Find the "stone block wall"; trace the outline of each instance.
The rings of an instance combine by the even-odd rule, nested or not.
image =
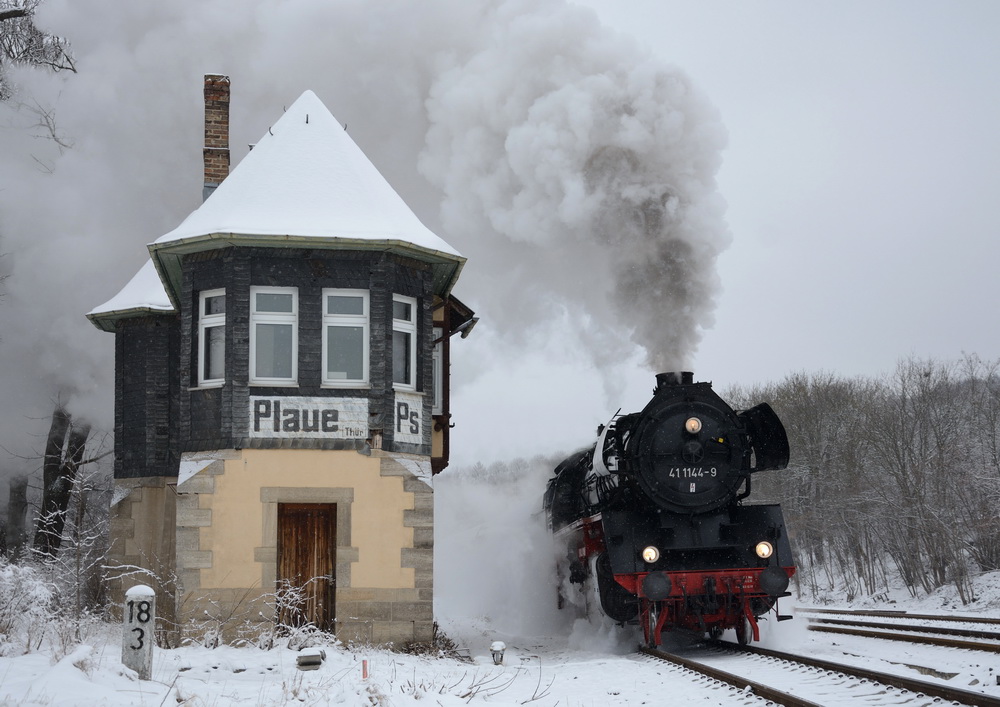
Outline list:
[[[170,632],[176,631],[175,597],[177,590],[177,576],[175,572],[175,477],[144,477],[115,479],[114,499],[121,499],[112,505],[110,523],[110,545],[107,556],[109,571],[109,599],[117,611],[123,604],[125,592],[133,586],[142,584],[153,588],[157,595],[158,628]]]
[[[206,538],[211,536],[216,514],[219,477],[228,473],[238,473],[242,451],[236,450],[208,453],[186,454],[185,463],[204,457],[205,468],[179,485],[177,498],[176,559],[179,589],[178,614],[190,637],[198,639],[215,626],[230,640],[239,632],[266,633],[274,615],[273,598],[277,568],[277,508],[279,503],[304,503],[337,504],[335,630],[341,641],[368,644],[392,644],[398,647],[417,642],[430,642],[433,638],[433,492],[421,476],[430,477],[430,459],[374,452],[380,478],[400,477],[404,494],[412,496],[412,505],[397,519],[387,516],[378,523],[400,522],[404,528],[412,529],[412,543],[400,550],[399,568],[413,568],[412,586],[380,587],[358,586],[351,569],[362,553],[373,552],[354,535],[352,518],[359,512],[355,488],[335,485],[328,487],[284,485],[264,486],[255,492],[261,505],[245,509],[247,514],[259,514],[263,519],[260,544],[252,549],[252,562],[257,563],[256,578],[248,587],[214,587],[204,584],[203,570],[211,569],[217,560]],[[290,470],[294,468],[296,450],[288,450]],[[294,484],[294,472],[290,472],[283,483]],[[373,499],[369,498],[365,507],[371,513]],[[228,468],[238,470],[227,471],[227,459],[237,462]]]

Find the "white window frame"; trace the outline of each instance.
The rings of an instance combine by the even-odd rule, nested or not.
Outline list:
[[[356,289],[326,288],[322,290],[322,353],[322,385],[327,387],[350,388],[369,386],[370,364],[370,295],[368,290]],[[328,378],[328,328],[338,326],[363,327],[362,379],[336,379]],[[363,300],[363,314],[359,315],[331,314],[328,310],[328,296],[360,296]]]
[[[222,386],[225,382],[225,365],[226,353],[224,344],[222,355],[223,374],[221,378],[206,378],[205,366],[206,362],[206,347],[208,342],[207,329],[222,327],[224,338],[225,334],[226,313],[206,314],[206,299],[217,297],[225,297],[225,289],[203,290],[199,295],[198,326],[197,381],[199,387],[215,387]]]
[[[432,393],[433,397],[432,406],[432,415],[439,415],[443,414],[443,378],[444,374],[443,365],[443,328],[437,327],[433,327],[433,340],[437,342],[434,346],[432,353]]]
[[[250,288],[250,330],[249,363],[249,381],[250,385],[273,386],[284,386],[297,385],[298,343],[298,289],[293,287],[254,286]],[[287,378],[269,377],[259,377],[255,375],[256,367],[256,348],[257,324],[279,324],[292,326],[291,357],[291,376]],[[257,301],[256,294],[292,294],[292,309],[291,313],[281,312],[257,312],[256,307]]]
[[[410,353],[410,380],[403,382],[395,382],[394,370],[391,370],[394,389],[416,391],[417,371],[417,350],[418,346],[417,333],[417,298],[393,294],[393,305],[397,302],[409,304],[411,317],[409,320],[396,319],[392,311],[392,333],[399,332],[409,334],[411,338]],[[395,360],[395,350],[393,350],[393,364]],[[390,369],[395,369],[392,364]]]

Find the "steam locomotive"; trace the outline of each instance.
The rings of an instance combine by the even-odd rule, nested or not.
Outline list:
[[[780,505],[742,503],[750,495],[752,473],[787,468],[790,450],[783,424],[767,403],[737,413],[712,390],[711,383],[695,383],[691,372],[657,374],[653,398],[641,412],[617,416],[600,430],[596,444],[563,460],[557,467],[543,498],[550,529],[565,545],[567,557],[559,562],[561,585],[578,590],[585,601],[595,590],[603,613],[619,624],[640,623],[648,646],[661,645],[662,632],[680,629],[716,639],[731,627],[742,645],[759,639],[758,619],[773,609],[779,622],[792,617],[779,614],[776,601],[784,596],[795,570]]]

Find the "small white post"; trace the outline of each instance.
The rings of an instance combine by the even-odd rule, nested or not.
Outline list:
[[[155,620],[155,591],[147,585],[137,585],[128,590],[125,595],[122,661],[125,666],[136,671],[140,679],[149,680],[151,676],[152,654]]]

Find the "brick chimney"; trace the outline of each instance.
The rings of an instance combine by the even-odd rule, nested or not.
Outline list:
[[[205,125],[204,152],[204,178],[203,199],[207,199],[223,180],[228,176],[230,167],[229,128],[230,77],[217,74],[205,74],[204,81]]]

